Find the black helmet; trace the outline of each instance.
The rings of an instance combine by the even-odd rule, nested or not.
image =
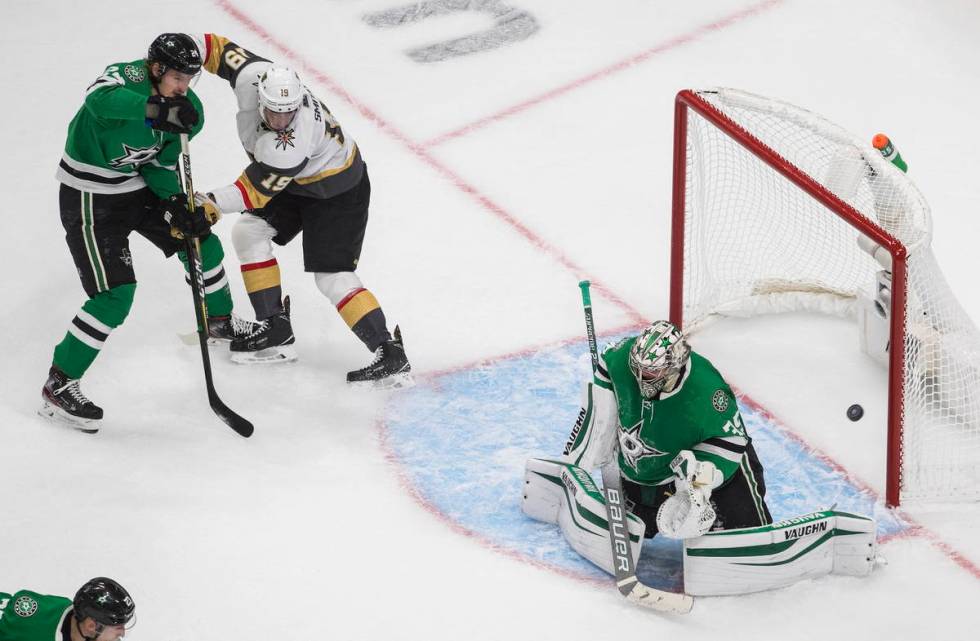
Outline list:
[[[180,33],[165,33],[158,36],[149,46],[146,59],[148,64],[159,63],[163,68],[161,74],[169,68],[179,72],[194,75],[198,73],[202,65],[201,55],[195,42],[190,36]]]
[[[98,623],[109,626],[126,625],[132,619],[135,608],[134,602],[127,591],[123,587],[113,580],[105,577],[96,577],[85,583],[78,591],[73,599],[74,616],[78,621],[82,621],[87,617],[91,618]]]

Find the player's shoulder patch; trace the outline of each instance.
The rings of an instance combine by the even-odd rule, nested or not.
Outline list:
[[[24,618],[33,616],[37,612],[38,606],[38,601],[27,595],[22,595],[16,599],[13,605],[13,610],[16,615]]]
[[[142,83],[146,78],[146,73],[144,67],[131,64],[126,64],[123,71],[126,77],[133,83]]]
[[[718,389],[713,394],[711,400],[713,408],[717,411],[722,413],[728,410],[730,403],[728,393],[722,389]]]

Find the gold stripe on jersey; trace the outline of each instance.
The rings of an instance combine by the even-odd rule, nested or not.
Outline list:
[[[205,34],[207,50],[204,68],[211,73],[213,73],[226,80],[234,87],[240,71],[250,63],[268,60],[243,48],[226,38],[215,34]]]
[[[226,46],[233,45],[227,38],[214,34],[205,34],[206,52],[206,56],[203,67],[210,73],[217,74],[219,65],[222,59],[222,55]]]
[[[272,196],[261,193],[253,184],[251,180],[244,172],[234,184],[242,194],[246,209],[261,209],[271,200]]]
[[[354,161],[357,155],[357,145],[352,143],[349,154],[344,164],[339,167],[330,168],[313,175],[305,177],[298,177],[293,180],[298,183],[304,185],[310,184],[338,174],[350,168]]]

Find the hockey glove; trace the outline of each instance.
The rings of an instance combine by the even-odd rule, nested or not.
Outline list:
[[[145,113],[147,126],[162,131],[181,134],[190,133],[192,128],[199,122],[200,117],[195,107],[186,96],[178,95],[170,98],[159,95],[151,95],[147,100]]]
[[[660,505],[656,519],[659,532],[670,538],[693,538],[706,533],[714,523],[716,515],[710,500],[711,492],[723,483],[724,477],[721,471],[710,461],[698,461],[691,450],[682,450],[669,465],[675,475],[675,493]]]
[[[188,211],[188,203],[186,194],[178,193],[160,201],[160,211],[163,218],[171,227],[171,234],[174,238],[182,239],[188,236],[195,236],[199,237],[206,236],[210,231],[210,223],[204,207],[198,206],[192,211]]]
[[[221,219],[222,214],[221,210],[215,201],[213,194],[207,193],[196,192],[194,196],[195,204],[198,208],[203,208],[205,217],[211,227]]]

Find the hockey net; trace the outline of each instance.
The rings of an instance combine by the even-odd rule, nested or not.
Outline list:
[[[931,219],[927,203],[909,178],[871,146],[817,115],[782,102],[730,89],[679,92],[676,100],[671,275],[671,319],[691,333],[718,315],[748,316],[782,311],[816,311],[859,319],[863,304],[876,303],[889,347],[879,358],[889,373],[886,502],[894,506],[902,500],[980,500],[980,335],[950,290],[930,249]]]

